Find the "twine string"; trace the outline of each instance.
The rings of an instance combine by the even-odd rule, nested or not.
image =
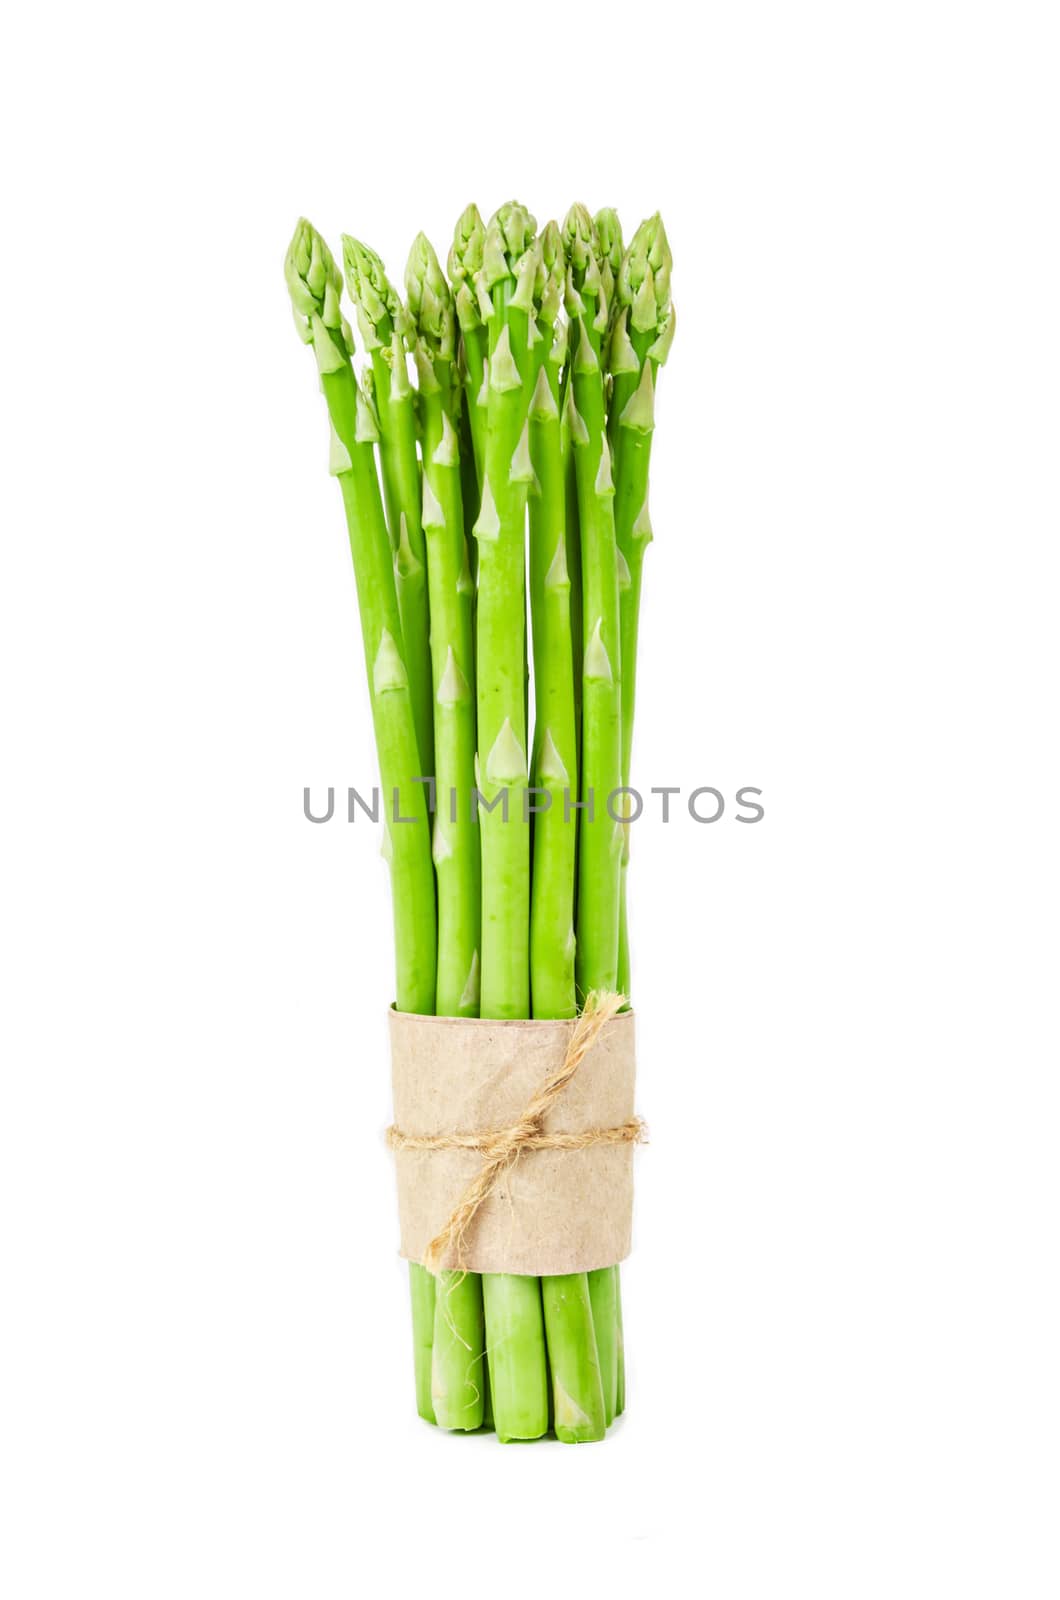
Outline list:
[[[479,1151],[485,1156],[481,1169],[467,1187],[437,1235],[430,1241],[422,1264],[435,1275],[450,1252],[455,1250],[458,1266],[463,1269],[465,1237],[477,1213],[502,1176],[514,1166],[523,1152],[538,1150],[581,1150],[593,1145],[635,1143],[644,1139],[644,1125],[637,1117],[618,1127],[589,1129],[578,1133],[543,1133],[543,1119],[572,1080],[586,1055],[593,1049],[605,1025],[629,1002],[618,992],[591,992],[571,1034],[563,1060],[542,1082],[516,1123],[507,1128],[483,1133],[445,1133],[437,1135],[406,1135],[394,1126],[387,1130],[387,1141],[391,1149],[425,1151],[460,1149]]]

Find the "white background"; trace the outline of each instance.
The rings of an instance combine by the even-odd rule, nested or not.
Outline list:
[[[114,5],[18,7],[2,50],[4,151],[3,788],[6,1056],[0,1113],[2,1586],[11,1600],[578,1594],[702,1593],[728,1600],[1056,1597],[1058,1587],[1056,610],[1058,372],[1057,53],[1049,5],[957,4],[547,7]],[[653,1142],[638,1158],[637,1250],[624,1272],[631,1409],[604,1446],[581,1450],[445,1437],[414,1419],[404,1270],[395,1252],[383,1011],[391,979],[387,885],[370,828],[303,821],[302,787],[371,783],[374,764],[348,551],[311,357],[294,335],[280,267],[298,213],[375,243],[396,276],[421,225],[443,252],[459,209],[518,195],[544,220],[576,199],[619,206],[627,230],[661,206],[675,255],[678,340],[659,387],[636,766],[641,782],[764,788],[764,823],[639,825],[632,892],[642,1103]]]

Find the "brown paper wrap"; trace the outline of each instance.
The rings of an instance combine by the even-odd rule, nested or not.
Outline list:
[[[464,1241],[460,1263],[451,1249],[439,1265],[478,1272],[547,1275],[586,1271],[613,1265],[629,1255],[631,1239],[633,1143],[592,1143],[581,1149],[529,1149],[503,1174],[478,1211]],[[547,1075],[561,1067],[575,1021],[498,1021],[417,1016],[390,1010],[394,1125],[406,1137],[498,1131],[517,1121]],[[545,1134],[582,1134],[591,1130],[620,1128],[633,1121],[635,1076],[634,1016],[628,1011],[607,1020],[593,1046],[541,1124]],[[482,1154],[468,1149],[417,1150],[395,1147],[402,1256],[419,1262],[482,1166]]]

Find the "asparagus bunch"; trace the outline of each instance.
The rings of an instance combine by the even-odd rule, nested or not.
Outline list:
[[[344,235],[345,274],[367,358],[360,385],[352,370],[353,334],[340,309],[342,279],[323,239],[303,220],[287,252],[286,275],[300,334],[314,349],[332,431],[331,466],[343,494],[353,555],[383,796],[410,826],[385,826],[384,849],[392,871],[398,1009],[454,1016],[572,1018],[590,992],[629,986],[625,895],[629,829],[614,801],[630,778],[638,614],[644,549],[651,536],[647,497],[655,382],[673,336],[669,248],[658,216],[641,225],[626,251],[616,213],[575,207],[540,231],[525,206],[510,201],[485,224],[472,204],[457,222],[445,276],[429,240],[418,234],[406,265],[404,305],[372,248]],[[425,1419],[464,1432],[493,1423],[501,1440],[536,1438],[550,1429],[566,1443],[600,1439],[625,1402],[618,1267],[548,1278],[444,1272],[436,1278],[414,1263],[410,1269],[418,1410]],[[527,524],[534,679],[533,742],[527,703]]]

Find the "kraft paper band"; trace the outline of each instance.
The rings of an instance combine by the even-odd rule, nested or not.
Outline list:
[[[569,1021],[500,1021],[428,1017],[389,1012],[395,1124],[388,1135],[396,1160],[402,1256],[432,1267],[539,1275],[577,1272],[613,1265],[630,1254],[633,1146],[643,1135],[633,1111],[635,1072],[633,1012],[614,1013],[621,996],[591,997],[581,1018]]]

